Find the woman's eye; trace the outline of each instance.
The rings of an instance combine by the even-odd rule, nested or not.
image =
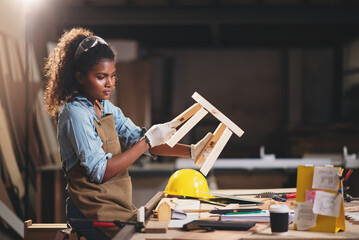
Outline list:
[[[100,80],[104,79],[106,77],[102,76],[98,76],[97,78]]]

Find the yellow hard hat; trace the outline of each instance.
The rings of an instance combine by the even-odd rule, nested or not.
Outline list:
[[[209,194],[207,194],[209,191],[208,185],[205,177],[199,172],[193,169],[181,169],[172,174],[165,189],[164,193],[170,195],[189,197],[199,198],[203,199],[204,198],[214,198]]]

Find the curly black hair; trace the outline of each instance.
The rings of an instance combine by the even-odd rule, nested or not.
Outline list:
[[[83,53],[75,60],[75,53],[80,43],[86,38],[95,35],[90,30],[82,28],[74,28],[68,31],[65,31],[59,40],[56,47],[46,60],[44,69],[46,78],[48,79],[45,91],[45,97],[44,95],[46,111],[54,118],[56,118],[59,106],[67,102],[75,93],[79,92],[81,87],[76,78],[75,72],[79,72],[84,75],[95,65],[102,60],[107,59],[115,61],[115,51],[108,45],[99,43],[94,47]]]

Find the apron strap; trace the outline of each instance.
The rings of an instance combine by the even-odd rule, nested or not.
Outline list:
[[[78,102],[83,106],[93,115],[94,119],[100,127],[101,125],[101,124],[98,119],[98,116],[93,114],[91,110],[85,105],[80,101],[79,100],[75,100]],[[97,99],[96,98],[96,103],[99,107],[102,113],[103,113],[103,108],[101,104],[99,103]]]

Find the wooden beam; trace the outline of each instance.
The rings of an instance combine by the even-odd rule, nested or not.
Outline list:
[[[22,221],[1,201],[0,202],[0,217],[14,230],[23,238],[24,238],[24,225]]]
[[[25,192],[24,183],[22,179],[21,175],[15,156],[9,131],[9,128],[5,113],[1,103],[0,104],[0,132],[2,135],[0,138],[0,149],[3,156],[5,165],[9,173],[12,184],[16,186],[18,188],[19,194],[20,199],[24,196]]]
[[[202,108],[202,107],[199,103],[195,103],[185,111],[179,115],[175,118],[173,119],[175,120],[179,120],[180,122],[176,127],[176,128],[186,121]]]
[[[178,131],[165,143],[167,144],[171,147],[172,147],[190,131],[208,112],[203,108],[200,108]]]
[[[240,137],[243,135],[244,131],[240,128],[233,122],[216,108],[210,103],[200,95],[196,92],[192,95],[192,98],[199,103],[209,112],[220,121],[223,123],[233,132],[239,137]]]
[[[50,116],[44,111],[44,94],[43,90],[39,90],[36,100],[35,106],[36,122],[37,122],[41,140],[44,149],[43,150],[45,154],[45,164],[54,164],[61,165],[61,160],[59,154],[59,146],[57,140],[55,127]]]
[[[222,135],[226,127],[223,123],[220,123],[216,130],[215,131],[212,137],[208,142],[199,155],[195,161],[195,164],[199,167],[202,165],[205,160],[204,156],[204,152],[209,148],[214,148],[214,147]]]
[[[226,127],[223,133],[220,138],[217,142],[213,149],[205,161],[200,169],[201,172],[206,176],[211,168],[215,162],[226,144],[230,138],[233,132]]]

